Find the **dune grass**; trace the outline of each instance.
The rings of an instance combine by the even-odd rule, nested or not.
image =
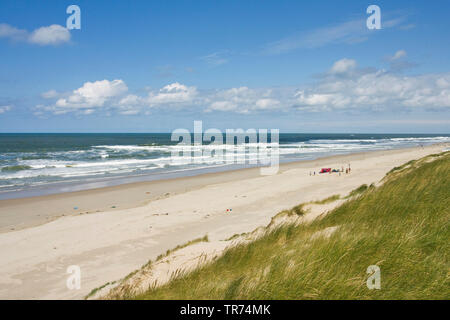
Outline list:
[[[310,202],[310,203],[315,204],[325,204],[330,203],[336,201],[340,199],[340,195],[338,194],[336,194],[322,200],[318,200]]]
[[[167,250],[165,254],[163,254],[159,255],[156,259],[156,261],[158,261],[168,256],[172,253],[176,251],[184,248],[191,245],[201,242],[209,242],[208,234],[203,237],[194,239],[195,240],[191,240],[181,245],[179,245],[172,249]]]
[[[84,297],[85,301],[86,300],[92,297],[104,288],[108,286],[113,285],[117,282],[115,281],[111,282],[108,282],[101,286],[93,289],[89,294]]]
[[[358,196],[350,199],[323,218],[306,225],[284,225],[250,243],[239,245],[226,251],[223,256],[187,275],[181,276],[158,288],[153,288],[134,298],[139,299],[450,299],[450,265],[449,261],[450,217],[450,152],[401,167],[401,174],[388,175],[381,187],[365,187],[358,191]],[[381,270],[381,290],[369,290],[365,284],[369,275],[365,272],[370,265],[378,265]],[[323,230],[335,230],[325,237]]]
[[[181,245],[179,245],[172,249],[167,250],[166,253],[160,255],[154,260],[156,262],[161,260],[168,256],[176,251],[197,243],[204,242],[209,242],[208,234],[203,237],[194,239],[187,242]],[[108,282],[101,286],[93,289],[89,294],[84,297],[86,300],[94,296],[104,288],[108,286],[113,285],[117,283],[117,280],[112,282]],[[151,266],[154,262],[150,259],[140,270],[138,269],[132,272],[118,282],[123,283],[135,275],[140,271]],[[127,295],[114,297],[117,299],[123,298],[124,299],[129,298],[129,292]]]
[[[374,187],[374,185],[368,186],[366,185],[368,184],[364,184],[351,191],[347,197],[346,198],[346,199],[354,197],[363,193],[366,191],[370,188]]]

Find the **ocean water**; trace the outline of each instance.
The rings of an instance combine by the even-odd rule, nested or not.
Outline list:
[[[233,151],[241,163],[237,164],[234,157],[225,157],[223,162],[219,163],[210,154],[213,147],[209,145],[180,147],[177,141],[171,141],[171,133],[155,133],[153,134],[0,134],[0,199],[12,198],[86,189],[129,182],[160,179],[170,177],[200,174],[198,173],[224,170],[255,165],[249,161],[257,157],[251,144],[239,145],[223,145],[222,152]],[[280,162],[315,159],[322,156],[373,150],[392,149],[450,141],[450,135],[365,134],[280,134],[279,139]],[[180,158],[186,160],[173,163],[172,152],[186,151],[184,155],[180,153]],[[191,162],[197,157],[199,161]]]

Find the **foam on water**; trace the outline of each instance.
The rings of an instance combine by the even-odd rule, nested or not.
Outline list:
[[[46,184],[68,181],[84,181],[88,179],[100,179],[134,175],[145,175],[168,172],[180,172],[198,169],[228,166],[238,163],[257,164],[259,150],[270,151],[278,146],[272,143],[250,143],[235,145],[231,144],[217,145],[213,144],[193,145],[178,145],[170,140],[170,135],[129,135],[111,136],[106,135],[74,135],[65,137],[64,143],[59,142],[60,136],[29,137],[33,142],[37,139],[41,139],[41,144],[21,146],[14,141],[10,136],[0,135],[0,142],[6,142],[0,148],[0,193]],[[362,151],[390,149],[450,141],[450,136],[440,135],[435,136],[367,135],[281,134],[278,149],[281,162],[305,159],[312,159],[322,156]],[[22,143],[28,136],[20,136]],[[217,154],[226,154],[221,158],[217,158]],[[177,155],[176,161],[172,158],[173,154]],[[109,143],[96,143],[100,141]]]

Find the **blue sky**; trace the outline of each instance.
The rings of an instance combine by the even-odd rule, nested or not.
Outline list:
[[[204,128],[277,128],[284,132],[337,132],[450,133],[450,44],[448,40],[450,3],[446,1],[321,1],[111,1],[33,1],[1,0],[0,8],[0,132],[168,132],[178,128],[192,128],[194,120],[204,120]],[[373,3],[381,8],[381,30],[368,30],[366,26],[366,8]],[[77,4],[81,10],[81,30],[66,30],[67,6]]]

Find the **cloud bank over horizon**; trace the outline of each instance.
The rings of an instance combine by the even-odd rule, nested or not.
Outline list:
[[[382,110],[399,108],[411,110],[418,109],[429,111],[450,109],[450,72],[415,75],[406,75],[390,70],[370,68],[360,68],[356,60],[347,57],[334,62],[330,68],[313,84],[297,86],[264,88],[252,88],[243,86],[224,89],[204,90],[176,82],[170,83],[159,89],[148,90],[146,95],[139,95],[131,93],[125,81],[120,79],[86,82],[80,87],[71,91],[58,93],[54,88],[40,95],[50,103],[36,106],[36,112],[39,116],[46,112],[58,115],[67,113],[88,114],[104,111],[127,115],[146,114],[153,110],[165,111],[172,110],[190,110],[208,113],[217,112],[244,114],[252,114],[264,112],[283,112],[299,110],[305,112],[343,112],[359,110],[368,110],[374,112]],[[391,61],[398,61],[406,57],[406,51],[400,49],[392,56]]]

